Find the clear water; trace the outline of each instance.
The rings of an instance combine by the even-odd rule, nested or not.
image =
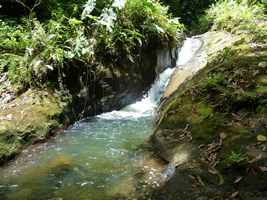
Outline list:
[[[102,114],[97,116],[77,123],[62,134],[57,136],[46,143],[38,145],[24,151],[21,156],[4,168],[0,168],[0,200],[99,200],[120,199],[120,197],[129,197],[132,192],[133,194],[137,184],[135,176],[142,159],[142,154],[140,146],[152,131],[153,127],[154,113],[161,96],[166,87],[170,77],[174,70],[169,68],[159,75],[159,79],[154,83],[146,96],[140,101],[128,106],[121,110]],[[187,62],[192,58],[192,51],[197,48],[196,41],[191,39],[187,39],[179,54],[178,66]]]
[[[24,151],[24,153],[17,160],[6,167],[0,170],[0,200],[45,200],[52,199],[81,200],[85,199],[96,200],[114,199],[116,197],[127,195],[134,191],[136,184],[134,177],[138,168],[138,162],[142,157],[142,153],[138,151],[145,138],[152,132],[154,111],[161,94],[165,87],[171,74],[174,69],[168,69],[163,72],[145,97],[140,101],[128,106],[121,110],[102,114],[97,116],[77,123],[72,127],[48,142]]]

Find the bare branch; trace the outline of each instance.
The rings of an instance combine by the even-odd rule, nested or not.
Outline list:
[[[39,0],[35,1],[35,3],[31,10],[31,14],[33,12],[35,8],[39,6],[41,4],[42,0]]]
[[[16,0],[16,2],[20,4],[30,12],[30,15],[34,10],[34,9],[40,5],[42,1],[43,0],[36,0],[32,8],[27,5],[22,1],[24,0]]]
[[[30,12],[31,12],[31,8],[24,3],[24,2],[20,0],[16,0],[16,2],[20,4]]]

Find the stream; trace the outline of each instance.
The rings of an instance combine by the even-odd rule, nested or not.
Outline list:
[[[35,145],[25,150],[17,159],[6,166],[0,169],[0,200],[6,200],[105,200],[112,199],[129,194],[134,191],[136,185],[135,176],[139,168],[139,160],[142,160],[143,154],[140,147],[151,132],[152,134],[155,116],[155,111],[162,95],[175,68],[168,68],[161,73],[146,95],[139,101],[126,107],[121,110],[101,114],[78,122],[71,127],[64,131],[64,133],[55,137],[43,144]],[[192,58],[192,50],[197,48],[195,44],[196,40],[187,39],[179,54],[179,58],[177,65],[186,63]]]

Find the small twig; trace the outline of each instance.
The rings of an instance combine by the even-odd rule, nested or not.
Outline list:
[[[31,10],[31,8],[24,3],[24,2],[20,0],[16,0],[17,3],[21,4],[24,8],[28,9],[29,13]]]
[[[38,0],[36,1],[35,2],[35,3],[33,7],[31,8],[30,13],[32,13],[36,7],[38,7],[41,3],[42,0]]]
[[[32,13],[36,7],[38,7],[41,3],[42,0],[36,0],[32,8],[27,5],[21,0],[16,0],[16,2],[20,4],[30,12],[31,15]]]

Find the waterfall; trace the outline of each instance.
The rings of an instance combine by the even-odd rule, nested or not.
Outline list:
[[[114,111],[102,114],[97,116],[98,118],[115,120],[116,119],[125,119],[134,118],[136,119],[142,117],[153,116],[155,109],[160,102],[160,98],[161,98],[169,82],[170,78],[174,71],[178,68],[184,68],[188,62],[190,62],[201,46],[202,42],[198,39],[193,37],[194,38],[187,38],[179,52],[178,58],[176,64],[177,68],[168,68],[160,74],[146,95],[139,101],[130,105],[119,111]],[[184,71],[195,71],[189,68],[189,69],[185,68]]]
[[[98,118],[109,119],[137,118],[149,116],[153,115],[154,111],[158,104],[160,100],[162,94],[168,83],[169,79],[172,74],[174,70],[174,68],[168,68],[160,74],[154,83],[151,87],[148,92],[141,100],[130,105],[125,107],[124,109],[118,111],[114,111],[106,113],[101,114],[97,116]]]
[[[187,63],[192,59],[197,51],[201,46],[202,44],[200,40],[196,38],[192,37],[193,38],[188,38],[185,40],[180,52],[179,53],[179,59],[177,59],[176,65],[179,66],[185,65]]]

